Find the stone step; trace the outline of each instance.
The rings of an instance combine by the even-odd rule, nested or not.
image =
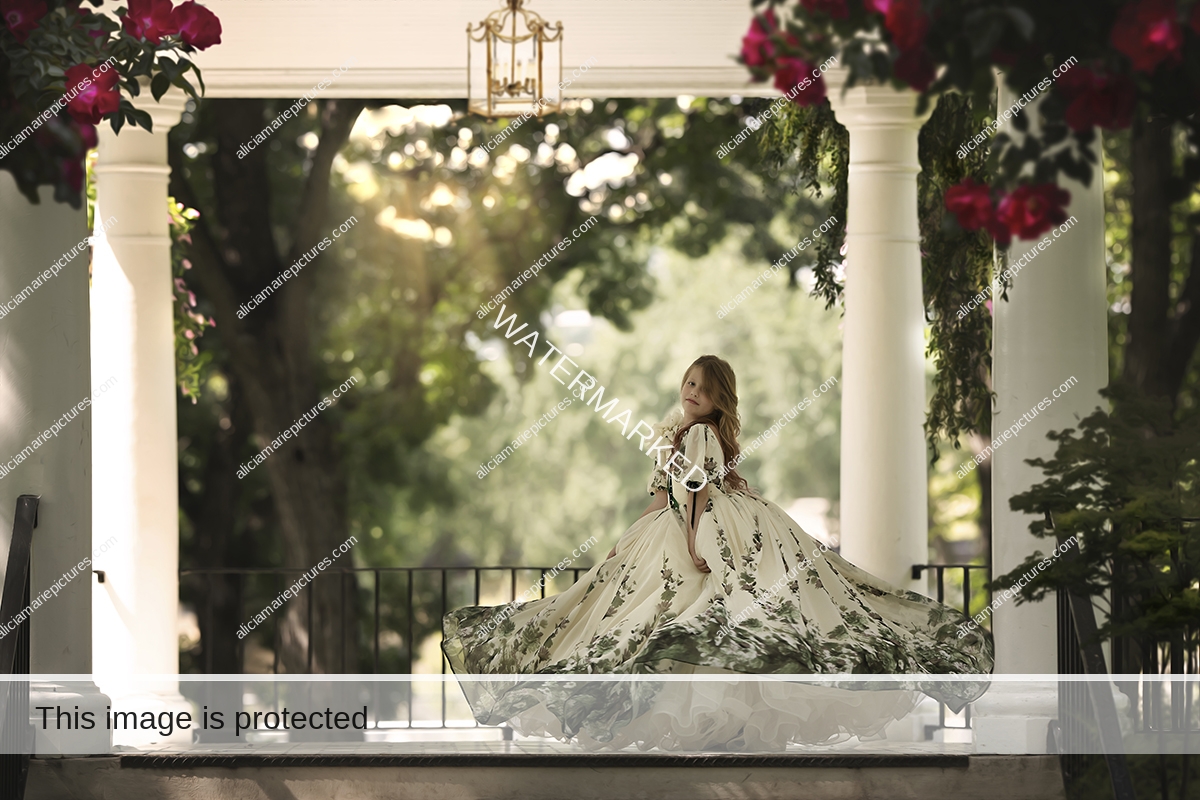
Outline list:
[[[605,754],[466,754],[420,755],[129,755],[31,760],[26,800],[147,800],[183,798],[190,800],[532,800],[873,800],[927,800],[941,797],[961,800],[1066,800],[1057,757],[1042,755],[780,755],[623,753]]]

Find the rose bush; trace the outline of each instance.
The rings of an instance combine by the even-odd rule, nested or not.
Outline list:
[[[773,76],[779,89],[794,86],[798,63],[820,63],[833,56],[848,71],[846,86],[869,82],[885,82],[919,91],[918,112],[924,112],[932,99],[949,91],[968,94],[975,109],[992,108],[995,68],[1014,95],[1040,95],[1041,126],[1031,131],[1023,113],[1013,117],[1013,127],[1023,134],[1020,145],[1006,133],[991,139],[991,198],[998,198],[993,218],[986,224],[979,215],[982,194],[975,189],[944,196],[947,212],[968,230],[986,229],[1001,246],[1034,230],[1044,230],[1059,218],[1060,195],[1045,189],[1062,175],[1089,184],[1098,161],[1094,151],[1095,129],[1120,130],[1129,128],[1140,103],[1155,117],[1181,126],[1192,145],[1185,154],[1182,173],[1193,186],[1200,172],[1200,118],[1194,112],[1200,105],[1200,3],[1183,0],[1066,0],[1068,7],[1053,3],[1015,6],[1002,0],[982,0],[971,4],[910,0],[752,0],[757,13],[744,42],[742,60],[757,81]],[[1053,75],[1051,71],[1076,56],[1087,59]],[[1064,25],[1070,18],[1087,19],[1087,25]]]
[[[80,206],[83,181],[82,155],[96,143],[95,125],[107,119],[115,132],[126,124],[151,129],[151,117],[131,103],[147,84],[155,100],[175,86],[194,98],[198,96],[188,74],[200,75],[187,54],[220,43],[221,23],[211,11],[191,0],[175,7],[170,0],[129,0],[129,8],[115,8],[116,19],[97,12],[77,0],[0,0],[5,27],[0,28],[0,167],[11,172],[19,188],[33,203],[38,201],[38,186],[53,185],[55,200]],[[94,7],[102,0],[87,0]]]

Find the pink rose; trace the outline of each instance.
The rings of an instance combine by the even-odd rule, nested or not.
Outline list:
[[[892,36],[894,42],[901,51],[913,50],[923,46],[929,23],[927,15],[923,12],[920,0],[889,0],[885,17],[885,26]]]
[[[1177,13],[1173,0],[1141,0],[1122,6],[1111,33],[1111,42],[1116,49],[1129,58],[1135,70],[1145,72],[1153,72],[1158,65],[1165,61],[1176,63],[1180,60],[1183,40],[1182,30],[1177,20]]]
[[[178,33],[178,28],[173,24],[171,0],[129,0],[127,13],[122,20],[123,29],[133,37],[141,39],[156,45],[160,43],[162,37]]]
[[[47,14],[47,4],[42,0],[0,0],[0,13],[3,17],[5,23],[17,41],[22,43],[26,41],[30,33],[38,27],[38,21]]]
[[[994,218],[994,211],[990,188],[986,185],[978,184],[968,177],[962,183],[948,188],[945,193],[944,203],[946,208],[955,215],[960,226],[967,230],[975,230],[987,226]]]
[[[65,74],[68,93],[75,92],[74,96],[68,101],[67,110],[77,123],[99,124],[103,116],[118,110],[120,102],[120,94],[116,86],[119,77],[115,69],[110,69],[97,75],[92,75],[93,67],[81,64],[68,69]]]
[[[1065,120],[1072,129],[1078,131],[1097,126],[1112,130],[1128,128],[1131,124],[1136,101],[1136,87],[1129,77],[1122,75],[1105,76],[1099,74],[1086,67],[1076,66],[1058,79],[1054,89],[1061,94],[1068,104],[1065,113]]]
[[[766,22],[765,26],[757,15],[752,21],[750,28],[743,38],[741,57],[744,64],[749,67],[763,67],[774,57],[774,48],[770,41],[772,33],[778,30],[778,22],[773,9],[769,9],[763,16]]]
[[[785,57],[779,59],[774,84],[778,90],[798,105],[805,106],[819,103],[827,96],[823,77],[812,78],[814,68],[810,63],[800,58]]]
[[[1065,222],[1068,217],[1065,207],[1070,201],[1070,193],[1055,184],[1048,183],[1036,185],[1022,185],[999,201],[996,212],[997,226],[1007,230],[1011,235],[1026,239],[1036,238],[1054,226]]]
[[[882,15],[887,15],[892,0],[864,0],[864,9],[868,12],[878,13]]]
[[[183,43],[201,50],[220,43],[222,28],[218,17],[207,8],[191,0],[186,1],[172,11],[172,24],[177,28]]]

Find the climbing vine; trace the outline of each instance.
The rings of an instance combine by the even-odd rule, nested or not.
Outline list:
[[[942,200],[946,188],[969,178],[982,182],[987,176],[987,155],[982,149],[960,160],[955,154],[956,146],[980,127],[994,109],[976,109],[968,96],[951,94],[943,96],[919,137],[921,172],[918,178],[918,207],[921,241],[923,294],[930,330],[929,353],[938,365],[926,423],[927,440],[935,461],[942,437],[958,445],[958,437],[969,432],[990,435],[991,316],[985,307],[961,316],[957,311],[992,279],[993,245],[985,230],[968,231],[949,220]],[[847,218],[849,134],[836,119],[828,102],[804,106],[792,105],[766,123],[760,137],[763,167],[773,179],[791,183],[797,191],[809,191],[818,197],[829,195],[830,214],[843,221]],[[835,234],[822,238],[816,254],[814,295],[829,307],[843,300],[841,251],[845,240],[844,223]]]

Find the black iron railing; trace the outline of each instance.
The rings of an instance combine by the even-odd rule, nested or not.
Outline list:
[[[935,599],[940,603],[946,604],[946,585],[947,571],[953,572],[960,571],[962,588],[961,603],[957,608],[967,617],[971,616],[970,610],[973,598],[981,593],[985,598],[985,606],[991,603],[991,595],[985,588],[990,572],[990,565],[955,564],[945,565],[924,564],[912,566],[911,572],[913,580],[919,580],[926,571],[933,573],[935,579],[936,591]],[[947,725],[947,705],[943,702],[939,702],[938,722],[936,726],[926,725],[924,735],[926,740],[932,739],[937,729],[964,728],[971,728],[971,708],[969,704],[963,711],[961,725]],[[982,576],[976,585],[979,588],[972,589],[972,571],[982,572]]]
[[[29,721],[29,682],[5,679],[0,690],[0,798],[23,799],[29,767],[33,730]],[[37,527],[38,496],[21,495],[17,500],[2,593],[0,597],[0,622],[7,623],[30,603],[29,580],[30,558],[33,530]],[[29,618],[25,618],[11,633],[0,637],[0,672],[5,676],[28,674],[30,666]]]
[[[308,632],[314,631],[314,589],[320,581],[340,580],[340,653],[359,651],[357,663],[343,663],[341,671],[380,674],[412,674],[418,646],[429,636],[440,634],[443,615],[454,608],[483,604],[485,583],[490,584],[488,605],[514,601],[524,587],[538,586],[537,597],[547,597],[547,586],[575,582],[590,566],[571,567],[555,572],[555,567],[506,566],[470,567],[387,567],[329,568],[320,573],[296,601],[304,604]],[[200,588],[196,608],[201,630],[200,672],[213,673],[213,643],[222,637],[228,641],[236,639],[236,627],[221,631],[214,617],[213,589],[218,580],[235,580],[236,620],[247,619],[305,570],[284,568],[181,569],[181,594]],[[282,613],[274,613],[258,632],[258,639],[269,638],[272,655],[270,675],[280,671]],[[447,727],[447,683],[441,683],[441,710],[439,727]],[[414,725],[414,703],[411,683],[405,689],[408,726]],[[238,672],[245,671],[245,639],[236,641]],[[390,649],[398,652],[399,658],[382,659],[381,647],[385,636],[392,640]],[[308,635],[306,656],[307,672],[312,672],[314,636]],[[348,602],[359,602],[359,615],[347,614]],[[440,657],[442,675],[449,671],[444,655]],[[507,585],[507,590],[496,597],[498,587]],[[368,645],[365,654],[354,642]],[[367,625],[347,623],[351,617]],[[363,643],[362,628],[366,627],[367,641]],[[249,584],[258,580],[257,592]],[[265,591],[263,578],[271,587]]]
[[[341,653],[358,651],[358,661],[343,664],[343,672],[412,674],[418,648],[426,637],[440,633],[440,621],[447,611],[461,606],[512,602],[525,587],[537,586],[537,597],[544,597],[573,583],[591,567],[581,566],[560,570],[553,582],[545,580],[555,567],[506,566],[500,567],[332,567],[320,573],[299,599],[308,631],[314,630],[313,588],[321,581],[339,581]],[[214,673],[214,643],[222,639],[236,649],[236,671],[246,673],[246,641],[264,642],[272,654],[269,674],[280,672],[280,628],[285,614],[277,612],[251,637],[237,641],[235,625],[221,626],[214,611],[217,583],[231,580],[234,611],[229,617],[244,622],[305,570],[284,568],[210,568],[181,570],[181,596],[195,608],[201,632],[199,653],[193,653],[192,672]],[[961,573],[962,599],[960,609],[966,614],[974,597],[982,591],[985,580],[972,581],[972,572],[989,570],[985,565],[923,565],[913,565],[912,574],[918,580],[927,570],[935,576],[937,601],[946,602],[948,577]],[[439,727],[446,727],[447,696],[445,682],[441,687],[441,718]],[[314,636],[307,636],[306,670],[312,672]],[[926,736],[946,725],[946,707],[940,706],[938,726],[927,726]],[[408,687],[407,724],[414,725],[412,694]],[[357,614],[347,614],[348,603],[358,603]],[[949,727],[970,727],[969,709],[962,725]],[[441,657],[441,673],[448,673],[448,663]],[[393,657],[383,657],[385,639]]]

